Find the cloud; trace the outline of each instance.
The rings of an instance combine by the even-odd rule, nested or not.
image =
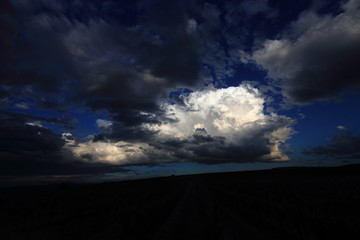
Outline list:
[[[201,23],[197,24],[197,29],[196,35],[201,43],[199,47],[202,63],[207,67],[210,74],[212,74],[219,84],[220,85],[225,78],[233,75],[234,73],[233,69],[229,67],[232,63],[231,58],[227,54],[226,50],[219,40],[222,38],[222,32],[225,27],[220,19],[221,11],[215,4],[204,3],[199,9],[198,11],[205,21]]]
[[[341,125],[340,125],[336,127],[336,129],[341,130],[346,130],[346,127]]]
[[[15,106],[16,108],[23,109],[29,109],[29,105],[28,104],[24,102],[19,102],[21,103],[16,103]]]
[[[249,0],[243,0],[245,1],[241,1],[240,6],[241,4],[241,9],[247,14],[250,16],[256,15],[256,14],[264,12],[268,12],[270,9],[268,5],[268,1],[266,0],[257,0],[253,1]]]
[[[54,14],[55,8],[50,6],[44,10],[45,1],[33,1],[31,5],[23,1],[13,1],[3,0],[0,9],[0,50],[2,53],[0,57],[0,87],[5,95],[9,98],[9,103],[16,102],[15,107],[22,109],[28,109],[29,99],[32,107],[42,107],[44,102],[54,102],[52,110],[58,110],[67,105],[62,103],[59,99],[68,95],[69,90],[68,88],[69,78],[75,76],[75,63],[62,43],[61,36],[71,25],[64,16]]]
[[[44,127],[38,122],[26,122],[22,115],[8,114],[10,115],[1,114],[0,121],[0,162],[1,166],[0,174],[29,173],[45,171],[50,165],[57,166],[62,157],[61,153],[64,142],[59,135]]]
[[[112,122],[107,120],[101,119],[97,119],[96,122],[98,128],[102,130],[110,130],[113,124]]]
[[[148,6],[146,6],[146,13],[141,16],[139,25],[129,27],[125,26],[120,23],[109,22],[103,19],[92,19],[87,23],[77,22],[64,37],[65,44],[71,54],[87,68],[91,66],[91,71],[88,76],[93,84],[90,88],[95,87],[105,81],[113,75],[120,75],[124,80],[129,77],[138,78],[138,83],[142,81],[145,83],[158,83],[160,88],[166,86],[174,86],[181,84],[190,86],[197,82],[200,69],[199,57],[197,51],[197,44],[196,40],[192,35],[187,33],[187,24],[185,14],[181,6],[176,11],[172,5],[165,2]],[[159,7],[169,10],[158,14]],[[101,74],[100,79],[92,79],[93,77],[97,78]],[[92,82],[97,80],[100,82]]]
[[[44,127],[41,122],[42,121],[36,121],[32,122],[25,122],[26,125],[39,127],[44,128]]]
[[[190,136],[196,128],[205,128],[208,133],[213,135],[233,138],[247,123],[264,120],[267,117],[262,113],[264,101],[257,90],[248,85],[242,85],[238,87],[232,87],[220,89],[216,89],[211,87],[202,91],[196,91],[189,94],[189,96],[183,96],[183,106],[164,103],[162,107],[165,111],[169,119],[173,119],[172,123],[164,124],[159,126],[155,125],[154,128],[161,131],[162,134],[170,135],[178,137]]]
[[[53,119],[39,118],[28,114],[24,114],[0,111],[0,176],[16,176],[57,175],[96,174],[108,172],[114,172],[122,171],[125,169],[114,169],[110,166],[101,162],[89,162],[85,164],[72,156],[66,151],[65,147],[69,145],[75,145],[76,141],[69,132],[63,135],[56,133],[49,128],[43,126],[44,123],[57,121],[65,121],[60,119]]]
[[[21,107],[24,112],[27,105],[32,107],[26,111],[52,110],[65,114],[71,111],[92,110],[94,114],[101,112],[108,114],[108,120],[97,119],[96,126],[103,133],[80,139],[68,132],[76,127],[74,118],[51,118],[1,111],[6,117],[2,118],[4,131],[0,139],[3,143],[2,159],[15,159],[10,167],[15,170],[17,161],[24,162],[30,172],[42,165],[42,171],[69,171],[71,166],[77,171],[97,171],[99,166],[105,168],[111,165],[152,164],[162,162],[194,161],[208,163],[287,160],[287,156],[281,151],[281,146],[294,132],[291,127],[293,120],[275,113],[264,114],[265,97],[255,88],[247,84],[223,89],[209,88],[198,90],[213,77],[218,83],[233,75],[240,58],[234,55],[239,36],[229,40],[232,30],[239,25],[230,18],[243,10],[237,9],[226,18],[232,24],[230,29],[224,19],[224,7],[218,5],[194,1],[185,4],[181,1],[142,1],[133,3],[70,1],[51,1],[35,0],[30,4],[25,1],[10,1],[4,0],[0,9],[0,105]],[[250,9],[247,1],[243,7],[248,17],[267,11],[267,5],[260,1],[256,1],[256,8]],[[168,102],[168,93],[180,88],[190,88],[191,94],[180,94],[178,103],[174,104]],[[64,128],[64,134],[54,133],[50,124],[58,124]]]
[[[172,121],[164,122],[160,125],[155,125],[147,124],[150,129],[159,131],[159,139],[176,138],[184,141],[185,149],[192,154],[191,158],[196,159],[209,158],[227,161],[235,161],[278,160],[288,160],[287,156],[280,151],[279,147],[283,143],[294,133],[290,125],[295,122],[291,119],[273,113],[267,116],[264,112],[264,106],[265,100],[257,89],[248,84],[244,84],[237,87],[231,87],[220,89],[210,88],[200,91],[192,92],[187,96],[183,96],[183,105],[176,105],[165,103],[163,108],[167,114],[168,119],[172,119]]]
[[[99,171],[99,165],[92,165],[84,166],[76,160],[70,158],[66,159],[63,153],[63,149],[65,142],[61,135],[56,133],[49,128],[44,126],[45,123],[56,123],[67,124],[73,120],[69,119],[46,118],[33,116],[29,114],[24,114],[4,111],[0,111],[0,175],[4,176],[19,175],[69,174],[82,172],[95,173]],[[103,165],[101,171],[105,171]]]
[[[335,16],[329,15],[320,15],[311,10],[303,12],[296,21],[292,23],[288,30],[283,32],[280,38],[273,40],[268,40],[264,42],[263,47],[253,52],[251,59],[268,72],[268,76],[274,80],[273,84],[282,86],[284,95],[290,100],[297,103],[303,103],[326,98],[333,97],[340,92],[350,87],[359,85],[360,73],[358,66],[358,62],[360,62],[360,43],[358,40],[360,37],[360,18],[359,1],[355,0],[351,0],[343,5],[343,12]]]
[[[165,158],[161,160],[157,157],[163,157],[168,154],[162,152],[146,143],[118,141],[111,141],[106,139],[95,141],[93,136],[89,136],[86,141],[76,141],[70,133],[64,133],[63,138],[66,143],[63,148],[64,154],[71,158],[77,159],[86,163],[101,163],[113,165],[126,165],[149,164],[155,164],[158,162],[165,162],[169,159]]]
[[[68,117],[63,117],[59,118],[55,117],[47,118],[45,117],[35,116],[31,114],[22,113],[18,113],[2,110],[0,110],[0,113],[2,117],[0,119],[3,119],[9,121],[11,120],[15,122],[19,122],[36,123],[41,124],[41,122],[45,122],[51,124],[58,124],[64,128],[67,129],[74,129],[77,121],[76,119]]]
[[[23,1],[5,1],[0,20],[2,39],[0,46],[3,51],[0,60],[2,67],[0,74],[0,84],[6,87],[5,97],[10,96],[19,101],[25,98],[32,100],[32,107],[64,113],[72,107],[88,107],[94,111],[106,110],[111,113],[112,121],[119,123],[116,127],[117,137],[129,136],[135,127],[141,128],[141,123],[154,121],[148,116],[140,116],[142,112],[150,112],[158,115],[162,112],[158,107],[159,99],[166,98],[169,92],[180,87],[196,88],[205,82],[211,80],[210,72],[220,82],[233,74],[237,59],[233,60],[234,55],[229,56],[230,50],[222,44],[224,24],[221,19],[222,9],[214,4],[191,2],[189,6],[180,2],[154,1],[152,5],[143,0],[138,3],[120,4],[112,2],[59,2],[55,3],[39,0],[29,4]],[[259,2],[259,11],[263,11],[263,3]],[[127,16],[127,11],[131,12],[132,16]]]
[[[160,118],[158,123],[143,123],[142,128],[152,133],[148,139],[136,138],[130,141],[115,141],[108,138],[111,134],[106,134],[100,139],[91,138],[82,142],[68,144],[65,148],[77,158],[86,161],[104,162],[121,165],[142,164],[165,162],[194,161],[206,163],[246,162],[257,161],[285,161],[289,159],[281,150],[281,145],[289,139],[294,132],[291,126],[295,120],[273,113],[267,116],[264,112],[264,99],[257,89],[248,84],[221,89],[216,89],[212,87],[199,91],[195,91],[186,96],[180,96],[184,104],[172,104],[164,102],[160,108],[165,112]]]
[[[313,147],[306,148],[303,152],[305,154],[318,157],[331,158],[339,159],[343,160],[350,159],[360,159],[360,136],[352,134],[351,132],[343,128],[338,128],[339,130],[337,134],[333,138],[329,139],[329,144],[323,146]]]
[[[116,119],[116,115],[138,114],[141,110],[156,111],[158,98],[167,95],[169,89],[180,87],[193,87],[199,84],[202,70],[198,48],[197,37],[188,32],[188,24],[184,6],[178,2],[169,4],[166,0],[149,5],[140,3],[135,5],[135,11],[131,17],[138,20],[129,24],[124,10],[134,8],[131,4],[122,4],[106,2],[96,3],[59,2],[35,1],[31,4],[20,1],[4,1],[0,13],[0,49],[2,53],[0,57],[0,84],[6,87],[5,95],[20,99],[24,97],[31,98],[37,107],[64,112],[73,105],[87,106],[95,111],[104,109],[114,113],[114,119],[121,122],[122,116]],[[33,91],[24,93],[24,89],[31,87]],[[140,10],[143,14],[137,15]],[[178,6],[175,11],[174,4]],[[160,8],[162,14],[158,14]]]
[[[179,2],[171,3],[164,1],[156,1],[149,5],[144,2],[136,7],[144,14],[132,16],[138,20],[134,25],[125,24],[118,20],[114,20],[94,17],[85,22],[76,21],[62,39],[64,44],[82,73],[79,82],[80,87],[74,100],[75,104],[81,103],[95,111],[106,110],[111,113],[111,120],[115,123],[112,127],[112,135],[106,137],[118,140],[124,140],[147,135],[146,130],[141,129],[141,124],[155,121],[150,115],[144,115],[143,112],[152,113],[157,115],[162,114],[157,105],[160,98],[166,98],[171,90],[181,87],[197,87],[202,80],[200,76],[203,70],[200,59],[198,37],[189,32],[188,21],[183,5]],[[114,8],[120,8],[117,4]]]

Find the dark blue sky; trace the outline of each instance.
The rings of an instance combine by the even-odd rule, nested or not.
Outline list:
[[[360,158],[360,97],[359,93],[360,73],[358,66],[360,59],[360,0],[342,1],[319,0],[305,1],[260,0],[224,1],[176,1],[154,0],[124,1],[42,1],[5,0],[0,2],[0,129],[0,174],[4,184],[16,184],[59,181],[103,181],[175,174],[258,169],[286,166],[327,166],[358,162]]]

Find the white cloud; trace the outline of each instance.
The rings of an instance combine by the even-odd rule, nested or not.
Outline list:
[[[19,102],[21,103],[16,103],[15,106],[16,108],[23,109],[29,109],[29,105],[28,104],[24,102]]]
[[[186,28],[187,33],[192,34],[196,32],[197,28],[197,23],[195,19],[189,19],[187,25],[187,30]]]
[[[86,142],[80,143],[72,150],[74,156],[85,161],[93,162],[91,161],[100,162],[104,162],[112,164],[125,164],[130,162],[134,165],[137,161],[136,160],[140,158],[142,159],[146,157],[141,145],[135,144],[137,145],[127,143],[122,141],[113,143],[111,142],[103,142],[99,141],[97,142],[90,141]]]
[[[161,153],[160,151],[150,146],[146,143],[133,143],[122,141],[113,142],[109,141],[94,141],[92,137],[89,137],[86,141],[82,142],[76,142],[71,133],[63,133],[62,137],[65,141],[64,150],[73,157],[84,162],[92,163],[96,162],[100,162],[109,164],[120,165],[131,165],[138,164],[155,163],[154,159],[150,158],[155,155],[163,157],[163,162],[166,162],[166,154]]]
[[[338,130],[346,130],[346,127],[344,126],[340,125],[336,127]]]
[[[74,139],[72,134],[70,133],[62,133],[62,138],[65,142],[66,147],[67,146],[71,146],[76,144],[76,141]]]
[[[43,126],[41,121],[36,121],[32,122],[27,122],[24,124],[31,126],[45,128],[45,126]]]
[[[217,162],[218,163],[231,161],[236,162],[255,161],[259,160],[266,161],[282,161],[290,159],[281,151],[280,147],[294,132],[291,126],[294,122],[292,119],[273,113],[269,115],[264,114],[264,97],[257,89],[248,84],[243,84],[239,86],[220,89],[216,89],[212,87],[199,91],[192,92],[187,96],[181,96],[183,104],[162,103],[162,107],[166,114],[167,120],[159,124],[142,124],[145,129],[158,132],[150,141],[128,142],[124,141],[96,140],[92,138],[76,144],[70,134],[62,134],[66,142],[65,148],[71,152],[74,157],[86,162],[102,162],[120,165],[143,164],[151,164],[160,162],[181,161]],[[111,127],[111,122],[97,119],[98,127]]]
[[[112,121],[110,121],[102,119],[97,119],[96,122],[98,128],[103,130],[107,130],[111,129],[112,125],[113,125]]]
[[[227,137],[232,138],[245,128],[247,123],[264,120],[266,116],[262,113],[264,101],[257,89],[253,88],[249,85],[242,85],[238,87],[232,87],[221,89],[217,89],[213,88],[195,92],[184,98],[184,106],[165,103],[162,107],[167,112],[167,117],[177,121],[160,125],[145,125],[152,130],[160,130],[160,135],[167,136],[186,137],[191,136],[196,128],[205,128],[210,135]]]
[[[158,125],[144,124],[148,129],[159,131],[159,138],[165,139],[170,138],[187,139],[193,135],[196,129],[204,129],[208,135],[215,137],[223,137],[228,145],[236,145],[240,146],[248,144],[244,141],[256,141],[257,134],[262,133],[268,142],[267,146],[272,150],[264,159],[273,158],[271,159],[285,160],[289,159],[279,149],[280,145],[290,138],[293,133],[293,129],[288,126],[294,122],[290,119],[279,116],[274,113],[267,115],[264,114],[264,99],[257,89],[248,84],[244,84],[237,87],[232,87],[221,89],[211,88],[191,93],[187,96],[183,97],[184,105],[175,105],[164,103],[163,108],[167,114],[168,118],[174,120]],[[282,123],[277,126],[276,123]]]

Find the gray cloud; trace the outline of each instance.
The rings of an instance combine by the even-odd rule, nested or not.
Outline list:
[[[119,23],[109,22],[103,19],[93,19],[87,24],[79,22],[75,24],[71,30],[64,38],[65,44],[79,65],[81,70],[85,73],[81,80],[80,86],[84,86],[79,91],[74,101],[83,103],[95,111],[104,109],[110,112],[112,120],[117,123],[113,126],[113,134],[107,137],[116,139],[135,138],[148,135],[140,128],[142,123],[157,121],[150,115],[143,115],[143,111],[161,116],[161,112],[158,107],[159,99],[166,98],[169,91],[180,87],[195,87],[202,81],[200,77],[202,70],[198,48],[198,39],[187,31],[187,17],[181,4],[176,1],[177,8],[174,8],[173,4],[165,1],[156,1],[150,5],[139,5],[137,10],[145,13],[137,18],[137,25],[129,26]]]
[[[252,0],[254,1],[248,0],[243,0],[245,1],[241,1],[240,5],[242,10],[247,14],[251,16],[258,14],[258,13],[269,12],[270,8],[268,5],[268,1],[266,0]]]
[[[66,129],[72,129],[76,128],[76,124],[77,120],[73,118],[64,117],[60,118],[53,117],[49,118],[36,116],[30,114],[20,113],[16,113],[8,111],[0,110],[0,114],[3,116],[0,119],[5,120],[10,122],[12,121],[25,123],[26,122],[34,121],[58,124],[65,128]]]
[[[288,31],[284,33],[279,39],[266,41],[263,47],[253,53],[252,59],[263,68],[268,71],[269,77],[275,79],[274,84],[278,84],[276,80],[280,79],[280,86],[282,86],[284,94],[288,99],[294,102],[301,103],[332,97],[344,90],[352,86],[360,86],[360,72],[358,66],[360,59],[360,43],[358,40],[360,37],[360,17],[359,2],[355,0],[351,0],[343,6],[343,12],[336,16],[326,15],[322,16],[312,11],[306,11],[301,14],[297,21],[293,22]]]
[[[186,87],[192,87],[198,84],[201,70],[197,39],[187,32],[187,18],[181,3],[174,11],[174,6],[164,1],[160,1],[151,5],[139,7],[138,11],[145,11],[135,24],[130,26],[120,18],[116,19],[111,17],[103,18],[98,13],[92,12],[95,4],[99,11],[109,11],[107,2],[103,3],[83,3],[79,6],[69,3],[48,4],[43,1],[35,1],[32,5],[19,1],[4,1],[2,10],[0,29],[2,35],[0,43],[2,51],[0,62],[2,66],[1,71],[1,83],[8,88],[8,93],[18,97],[24,96],[21,91],[14,95],[16,89],[32,86],[34,92],[42,92],[42,100],[38,99],[40,107],[50,108],[54,109],[61,106],[50,105],[46,103],[56,102],[52,96],[60,90],[66,91],[76,104],[82,103],[95,110],[106,109],[116,112],[124,108],[136,110],[155,109],[157,99],[162,96],[166,96],[169,88]],[[80,10],[84,11],[83,18],[79,19],[72,15]],[[36,99],[36,94],[32,94],[31,98]],[[157,14],[160,8],[163,14]],[[129,97],[134,100],[128,102]],[[116,5],[112,8],[120,8]]]
[[[333,138],[329,139],[329,144],[323,146],[313,147],[306,148],[303,152],[305,154],[318,157],[334,158],[343,160],[350,159],[360,159],[360,136],[352,134],[351,132],[347,130],[342,128],[338,128],[338,132]]]
[[[231,141],[227,137],[212,136],[207,133],[205,129],[196,129],[192,137],[185,140],[179,140],[173,139],[157,143],[156,146],[164,151],[171,153],[176,160],[174,161],[180,161],[184,159],[187,161],[191,161],[208,164],[217,164],[233,162],[241,163],[241,162],[272,161],[284,160],[278,152],[274,155],[274,148],[275,143],[270,135],[278,130],[293,124],[293,120],[284,118],[275,122],[259,123],[253,123],[252,130],[246,138],[241,138]]]
[[[49,129],[42,127],[37,124],[26,124],[26,121],[22,115],[10,114],[5,115],[2,111],[0,122],[0,142],[1,140],[0,148],[1,174],[12,174],[15,172],[37,172],[47,168],[47,166],[52,164],[56,165],[61,159],[61,150],[64,143],[60,136],[54,133]]]

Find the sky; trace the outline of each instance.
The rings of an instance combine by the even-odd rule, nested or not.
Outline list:
[[[243,0],[239,1],[201,0],[178,1],[156,0],[120,1],[48,0],[1,0],[0,8],[0,185],[47,183],[63,181],[82,182],[98,182],[197,173],[251,170],[297,166],[331,166],[360,162],[360,0],[339,1],[321,0],[290,1],[282,0]]]

